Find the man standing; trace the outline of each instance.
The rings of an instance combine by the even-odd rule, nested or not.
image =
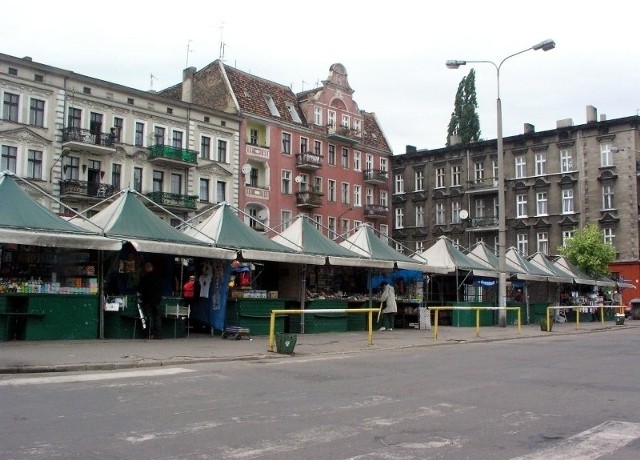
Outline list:
[[[153,263],[147,261],[143,267],[143,271],[138,288],[143,310],[149,322],[149,338],[156,339],[162,339],[162,332],[161,327],[162,317],[160,309],[161,296],[162,292],[162,281],[158,273],[154,271]]]

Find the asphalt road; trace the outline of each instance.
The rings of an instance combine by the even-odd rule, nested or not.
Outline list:
[[[0,376],[0,459],[8,459],[348,459],[408,460],[413,459],[640,459],[640,382],[638,368],[640,339],[635,328],[613,334],[602,333],[383,351],[372,353],[294,356],[286,359],[251,362],[242,361],[91,373],[10,375]]]

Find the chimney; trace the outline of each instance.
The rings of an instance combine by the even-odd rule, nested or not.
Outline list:
[[[597,109],[594,107],[590,105],[589,104],[586,108],[586,122],[589,123],[593,123],[597,122]]]
[[[600,121],[603,122],[607,120],[606,114],[601,114],[600,117]]]
[[[573,126],[573,122],[571,118],[565,118],[567,119],[557,120],[556,125],[557,128],[562,128],[571,127]]]
[[[192,103],[193,93],[193,78],[196,71],[196,67],[189,67],[186,69],[184,69],[183,73],[182,96],[182,102]]]
[[[530,134],[535,133],[535,126],[529,123],[524,123],[524,134]]]
[[[406,145],[405,153],[409,154],[410,153],[416,153],[417,151],[417,150],[416,146],[410,145]]]
[[[449,142],[450,146],[458,145],[462,143],[460,136],[456,135],[451,135],[449,138]]]

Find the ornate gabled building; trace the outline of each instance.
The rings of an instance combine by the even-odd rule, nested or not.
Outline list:
[[[238,204],[246,215],[246,222],[258,230],[284,229],[297,214],[307,214],[325,235],[336,238],[364,222],[371,223],[381,234],[388,234],[390,224],[388,172],[392,153],[374,114],[360,110],[352,96],[354,92],[348,82],[346,70],[342,64],[332,64],[328,78],[319,87],[296,95],[290,88],[234,68],[218,60],[198,71],[194,68],[185,69],[183,83],[161,92],[165,96],[241,116],[238,162],[232,166],[238,171],[240,182]]]
[[[94,213],[101,209],[103,200],[126,188],[134,189],[183,219],[217,202],[226,201],[237,203],[238,190],[237,163],[240,118],[235,115],[184,101],[170,99],[152,91],[142,91],[35,62],[30,57],[21,58],[0,54],[0,99],[3,105],[0,120],[0,170],[9,170],[41,187],[50,195],[76,211]],[[63,213],[54,199],[44,205]]]
[[[445,235],[464,248],[481,241],[497,249],[499,212],[505,212],[507,247],[515,247],[525,256],[540,252],[551,255],[557,254],[557,248],[579,228],[594,222],[602,231],[603,241],[615,245],[618,260],[610,268],[640,288],[639,252],[640,242],[639,226],[640,116],[608,120],[603,116],[598,119],[596,109],[588,105],[586,123],[577,126],[569,119],[558,121],[556,129],[536,133],[532,125],[526,124],[524,134],[504,138],[505,196],[506,210],[498,209],[497,143],[495,139],[469,144],[459,144],[432,150],[418,150],[408,145],[406,153],[393,157],[392,174],[394,224],[393,238],[412,250],[420,251],[431,246],[439,236]],[[637,293],[627,288],[624,295],[637,297]]]

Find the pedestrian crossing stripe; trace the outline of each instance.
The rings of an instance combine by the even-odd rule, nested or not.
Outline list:
[[[161,368],[159,369],[152,369],[125,371],[110,372],[70,375],[63,375],[42,377],[24,378],[16,378],[5,380],[0,380],[0,386],[13,386],[42,384],[99,381],[141,377],[152,377],[174,375],[195,371],[183,368]]]
[[[607,421],[595,427],[570,437],[559,443],[544,449],[512,460],[590,460],[611,454],[640,437],[640,423],[635,423],[616,421]]]

